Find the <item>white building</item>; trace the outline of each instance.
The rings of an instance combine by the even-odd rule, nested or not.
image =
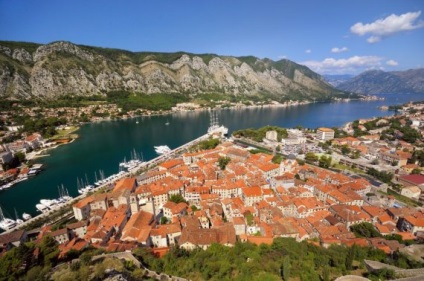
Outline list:
[[[334,139],[334,133],[335,133],[333,129],[327,128],[322,127],[317,129],[317,133],[316,136],[318,140],[326,141],[329,140]]]

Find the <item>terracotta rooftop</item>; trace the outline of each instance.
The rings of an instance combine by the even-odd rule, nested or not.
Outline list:
[[[424,184],[424,175],[416,174],[414,175],[408,175],[400,176],[399,179],[405,181],[409,182],[413,184],[418,185]]]
[[[115,191],[119,191],[127,189],[131,191],[136,187],[136,178],[124,178],[117,181],[113,190],[115,193]]]

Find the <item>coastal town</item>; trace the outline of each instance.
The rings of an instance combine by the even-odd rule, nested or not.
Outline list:
[[[52,237],[59,245],[59,259],[65,257],[71,251],[81,251],[90,247],[100,248],[108,252],[120,252],[146,247],[160,258],[175,246],[185,250],[206,249],[215,243],[231,247],[238,241],[256,244],[271,244],[277,237],[292,238],[298,241],[310,241],[324,247],[332,245],[356,245],[373,247],[389,254],[409,248],[402,241],[411,241],[411,245],[424,240],[424,215],[422,208],[424,177],[421,173],[424,159],[421,151],[423,135],[422,126],[424,119],[424,104],[408,104],[403,107],[399,115],[354,121],[340,129],[320,128],[315,130],[289,129],[282,135],[274,129],[267,130],[263,138],[254,140],[241,130],[234,132],[230,139],[218,133],[211,133],[210,137],[216,144],[214,148],[200,149],[193,148],[173,157],[163,157],[163,161],[145,171],[126,176],[72,204],[73,217],[69,223],[62,223],[59,227],[47,224],[35,230],[22,229],[0,235],[3,253],[31,238],[39,241],[46,236]],[[370,227],[374,235],[365,235],[363,230]]]
[[[192,102],[178,103],[169,110],[133,110],[125,111],[115,104],[102,102],[81,106],[50,107],[30,106],[24,106],[18,103],[11,104],[10,110],[0,110],[0,190],[7,189],[19,182],[27,179],[41,171],[39,165],[31,172],[32,161],[30,167],[24,162],[43,156],[45,152],[61,145],[70,143],[79,136],[73,132],[78,131],[79,125],[89,122],[98,122],[132,118],[141,116],[165,115],[174,113],[210,110],[207,106]],[[212,101],[215,109],[238,109],[256,107],[285,107],[301,105],[308,102],[290,101],[282,103],[270,100],[268,101],[246,102]],[[31,125],[27,123],[22,124],[22,116],[31,121]],[[46,120],[37,126],[36,122],[41,119]],[[374,101],[375,97],[365,97]],[[21,112],[20,116],[15,115],[17,111]]]

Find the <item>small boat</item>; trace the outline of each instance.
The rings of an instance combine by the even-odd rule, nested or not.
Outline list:
[[[19,225],[25,222],[21,219],[19,219],[16,209],[15,210],[15,214],[16,220],[15,221],[17,225]]]
[[[36,204],[36,206],[35,206],[38,211],[43,212],[50,210],[48,208],[48,207],[42,204]]]
[[[2,191],[3,190],[7,189],[11,187],[12,187],[13,183],[12,182],[8,182],[10,183],[5,184],[0,187]]]
[[[154,146],[155,151],[156,153],[161,155],[162,154],[167,154],[171,152],[172,150],[166,145],[163,145],[159,146]]]
[[[23,213],[22,216],[22,217],[25,221],[30,219],[33,217],[31,215],[27,213]]]
[[[18,183],[28,179],[28,176],[26,175],[24,176],[19,178],[15,180],[14,179],[14,183]]]
[[[137,119],[136,124],[139,124],[139,121]]]
[[[170,124],[169,120],[166,120],[168,121],[164,124],[167,126]]]

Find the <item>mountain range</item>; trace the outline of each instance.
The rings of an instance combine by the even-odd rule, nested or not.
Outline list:
[[[35,98],[50,99],[65,95],[85,95],[104,94],[110,91],[122,90],[130,92],[138,92],[150,94],[159,93],[183,93],[187,94],[218,93],[237,95],[272,97],[278,100],[325,100],[345,96],[344,92],[334,88],[319,75],[308,68],[286,59],[275,61],[268,59],[260,59],[253,56],[236,57],[211,54],[194,54],[183,52],[170,53],[138,52],[79,45],[64,41],[53,42],[45,45],[32,43],[0,41],[0,97],[12,99],[30,99]]]
[[[337,85],[335,86],[339,89],[346,91],[362,94],[396,93],[424,93],[424,68],[417,69],[412,69],[405,71],[399,71],[387,72],[379,70],[375,70],[367,71]]]
[[[355,76],[350,74],[332,75],[326,74],[327,75],[323,75],[323,77],[325,80],[326,81],[333,86],[336,87],[340,84],[341,84],[349,80]]]

